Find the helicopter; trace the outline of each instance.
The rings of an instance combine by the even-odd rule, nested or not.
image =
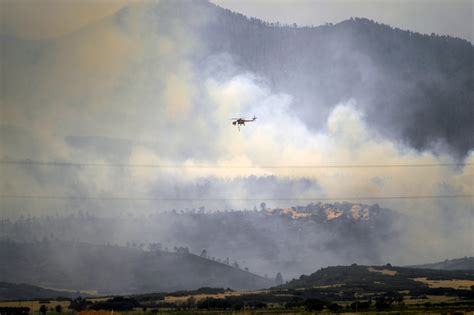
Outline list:
[[[252,119],[238,118],[232,118],[230,119],[234,121],[232,123],[234,126],[237,125],[239,132],[240,130],[240,125],[241,125],[245,126],[245,122],[252,122],[256,120],[258,118],[254,116],[253,117]]]

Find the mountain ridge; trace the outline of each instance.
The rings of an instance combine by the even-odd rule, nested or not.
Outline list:
[[[474,284],[474,272],[466,270],[437,270],[406,267],[399,267],[388,264],[380,266],[369,266],[353,264],[350,266],[332,266],[321,269],[309,275],[301,275],[298,279],[294,279],[278,287],[285,288],[306,288],[332,286],[343,286],[364,288],[368,286],[378,287],[391,286],[391,290],[398,291],[407,289],[410,287],[422,288],[431,287],[425,280],[433,280],[437,281],[450,280],[467,280]],[[470,290],[470,287],[466,287],[465,290]]]
[[[464,258],[447,259],[443,261],[439,262],[422,264],[409,266],[407,267],[416,268],[428,269],[445,270],[474,270],[474,257],[462,257]]]

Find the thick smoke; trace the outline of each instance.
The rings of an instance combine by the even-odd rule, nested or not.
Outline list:
[[[267,23],[222,11],[207,29],[204,38],[211,51],[226,51],[232,53],[237,63],[243,68],[265,77],[275,91],[288,93],[295,98],[294,111],[310,129],[319,130],[330,111],[337,104],[354,97],[364,109],[371,126],[393,141],[401,141],[420,151],[431,150],[441,154],[446,151],[462,160],[474,146],[472,134],[474,130],[470,122],[474,113],[471,104],[473,99],[472,84],[473,47],[471,43],[459,39],[424,35],[392,28],[366,19],[351,19],[337,24],[313,28],[273,27]]]
[[[343,55],[336,43],[347,39],[347,34],[333,33],[334,66],[338,75],[331,79],[329,71],[324,87],[335,89],[313,101],[304,94],[289,93],[312,88],[305,82],[295,89],[281,90],[263,72],[251,71],[233,52],[209,51],[201,31],[217,18],[215,9],[207,10],[207,4],[198,3],[192,15],[184,2],[177,9],[165,2],[132,5],[107,18],[55,39],[32,41],[2,36],[2,106],[1,129],[2,157],[15,160],[75,161],[80,163],[148,165],[175,165],[168,168],[142,167],[80,166],[62,167],[2,164],[1,191],[6,195],[78,196],[83,197],[106,196],[132,197],[129,201],[2,199],[1,208],[3,217],[17,217],[21,215],[65,214],[87,211],[99,216],[113,217],[120,213],[140,217],[156,211],[204,207],[208,210],[251,209],[262,201],[272,208],[296,205],[297,201],[276,201],[275,198],[332,198],[343,201],[356,197],[474,195],[473,173],[474,153],[465,133],[455,134],[462,144],[455,144],[457,152],[446,151],[442,143],[436,150],[423,139],[419,144],[406,125],[397,127],[406,117],[397,117],[392,103],[374,103],[373,90],[345,89],[352,80],[338,81],[346,66],[338,56]],[[418,263],[473,254],[472,236],[473,208],[472,197],[453,199],[403,199],[378,201],[383,206],[397,211],[399,218],[393,222],[402,237],[395,242],[388,240],[385,248],[377,248],[377,263],[384,260],[400,264]],[[267,166],[441,164],[458,162],[460,151],[466,165],[413,168],[276,168]],[[361,68],[361,85],[384,79],[367,56],[359,52],[348,62]],[[341,256],[335,257],[328,251],[311,249],[301,255],[311,260],[319,256],[316,266],[344,262]],[[425,135],[436,129],[433,124],[440,115],[436,108],[412,109],[417,112],[428,111],[427,122],[415,131]],[[228,119],[236,116],[259,117],[238,131]],[[228,199],[219,203],[208,201],[160,201],[159,198]],[[130,225],[121,220],[117,230],[121,231],[120,241],[129,236]],[[387,93],[387,99],[401,97],[397,81]],[[327,240],[338,236],[315,231],[307,237]],[[343,89],[354,92],[341,100],[336,91]],[[463,120],[450,122],[469,131]],[[254,267],[263,270],[268,267],[253,261]],[[278,261],[292,261],[290,257],[278,256]],[[379,122],[373,118],[386,109]],[[167,230],[157,222],[155,230]],[[132,201],[142,197],[158,200]],[[186,222],[182,222],[182,230],[187,231]],[[218,166],[209,168],[195,167],[203,165]],[[434,138],[448,138],[435,133]],[[384,123],[390,130],[382,131]],[[261,235],[270,239],[275,235]],[[288,249],[287,256],[295,255]],[[300,271],[309,272],[309,266]]]

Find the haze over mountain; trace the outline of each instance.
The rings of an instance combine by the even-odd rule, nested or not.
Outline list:
[[[419,150],[434,149],[437,142],[445,146],[455,155],[462,157],[474,147],[474,127],[467,122],[474,117],[474,111],[471,102],[474,98],[472,68],[473,46],[468,41],[449,37],[429,36],[397,29],[365,19],[352,19],[337,24],[312,28],[278,27],[226,11],[217,13],[215,19],[207,25],[205,41],[210,51],[231,53],[238,65],[267,79],[274,90],[294,96],[293,108],[300,119],[311,129],[321,129],[328,114],[334,105],[355,98],[362,108],[370,125],[375,127],[380,134],[400,140]],[[454,126],[453,120],[460,124]]]
[[[5,282],[0,282],[0,301],[6,301],[40,299],[53,299],[58,297],[69,298],[73,299],[80,296],[87,297],[88,295],[87,293],[75,291],[76,292],[68,291],[59,291],[26,284],[9,283]]]
[[[425,277],[431,279],[445,280],[458,279],[465,279],[474,280],[474,274],[470,271],[463,271],[435,270],[388,266],[364,266],[353,265],[349,266],[335,266],[321,269],[309,275],[304,275],[297,279],[291,281],[281,287],[296,288],[308,288],[325,285],[353,285],[364,282],[368,277],[373,281],[368,281],[373,285],[387,285],[387,282],[396,282],[399,287],[396,289],[401,289],[405,286],[410,285],[426,286],[416,278],[420,278]],[[469,286],[463,289],[469,290]]]
[[[474,270],[474,257],[465,257],[463,258],[451,259],[447,259],[441,262],[430,263],[421,265],[416,265],[411,267],[418,268],[430,269],[445,270]]]
[[[264,288],[275,284],[274,279],[266,279],[241,269],[191,254],[184,248],[180,248],[175,252],[167,252],[157,249],[145,251],[139,248],[126,248],[117,246],[93,245],[82,243],[59,242],[55,240],[32,243],[17,243],[2,241],[0,247],[3,253],[9,253],[1,258],[1,282],[28,283],[61,290],[89,291],[95,294],[113,294],[159,292],[196,289],[207,286],[245,290]]]
[[[50,216],[43,218],[26,218],[16,221],[0,220],[0,238],[30,243],[36,243],[46,240],[63,240],[71,242],[83,242],[95,244],[116,244],[129,247],[146,249],[150,244],[163,250],[173,251],[177,247],[187,247],[192,253],[200,254],[204,251],[207,256],[213,260],[239,266],[261,275],[267,274],[272,279],[280,271],[286,280],[311,272],[320,267],[349,261],[363,263],[386,263],[391,251],[399,249],[398,242],[400,238],[398,222],[404,219],[388,209],[360,204],[324,204],[318,203],[300,207],[267,209],[263,203],[258,211],[205,212],[205,208],[189,210],[185,212],[158,212],[145,216],[120,215],[113,218],[98,217],[82,213],[78,216]],[[201,286],[212,286],[204,282]]]
[[[348,263],[363,259],[365,263],[419,264],[454,257],[472,256],[474,175],[473,74],[473,44],[461,39],[403,31],[359,17],[333,25],[301,28],[271,24],[225,10],[205,1],[137,2],[77,30],[55,37],[32,40],[22,39],[9,32],[1,34],[2,114],[0,118],[1,156],[1,216],[9,230],[2,235],[17,241],[31,241],[53,233],[56,238],[96,243],[159,242],[169,246],[189,246],[195,254],[205,248],[213,255],[245,257],[251,271],[283,272],[286,278],[326,265]],[[229,117],[257,115],[258,121],[237,131],[230,123]],[[218,213],[225,210],[259,208],[261,201],[276,211]],[[323,197],[334,211],[326,213],[322,204],[299,208],[295,205],[317,200]],[[372,209],[378,201],[381,215],[364,222],[365,207]],[[210,214],[180,214],[180,210],[203,207]],[[358,220],[348,216],[356,200],[361,201]],[[307,167],[332,165],[361,166],[353,168]],[[320,209],[327,217],[318,222]],[[40,164],[58,160],[66,164]],[[80,218],[79,211],[94,219]]]

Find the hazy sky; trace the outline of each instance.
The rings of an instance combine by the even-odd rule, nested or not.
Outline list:
[[[212,2],[224,7],[248,16],[252,16],[273,22],[296,23],[300,25],[320,25],[327,22],[336,23],[351,17],[365,17],[392,26],[428,34],[432,32],[442,35],[450,35],[473,41],[473,5],[474,1],[470,0],[212,0]]]
[[[474,9],[473,0],[295,0],[211,0],[211,2],[248,16],[254,16],[271,22],[296,23],[300,25],[320,25],[327,22],[336,23],[351,17],[366,17],[392,26],[429,34],[433,32],[443,35],[451,35],[473,41],[473,15]],[[1,12],[0,29],[1,33],[13,34],[25,38],[41,38],[58,36],[78,29],[89,23],[111,14],[132,1],[119,0],[115,1],[107,0],[66,1],[48,0],[35,1],[27,0],[14,1],[6,0],[0,4],[2,8]]]

